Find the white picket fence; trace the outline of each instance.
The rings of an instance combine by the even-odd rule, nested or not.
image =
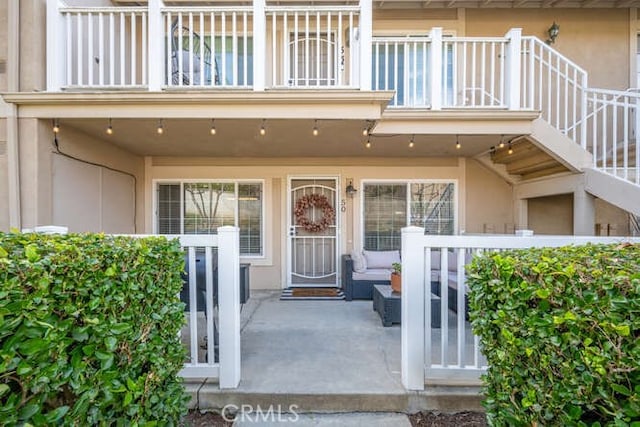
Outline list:
[[[241,378],[240,337],[240,282],[239,247],[239,228],[230,226],[218,227],[218,235],[166,235],[167,239],[178,238],[187,255],[188,285],[189,290],[188,294],[189,306],[187,327],[180,332],[188,350],[188,359],[179,375],[185,378],[206,378],[218,380],[221,389],[237,387]],[[203,268],[205,272],[205,290],[204,297],[205,307],[203,312],[198,311],[198,292],[196,278],[197,251],[204,251],[204,258],[199,258],[206,263]],[[217,308],[214,299],[214,267],[217,264]],[[214,253],[217,249],[217,263],[214,261]],[[136,235],[132,237],[150,237],[145,235]],[[216,353],[216,342],[219,349]],[[199,351],[205,346],[205,351]]]
[[[409,390],[424,390],[425,382],[450,381],[476,381],[487,368],[478,337],[473,335],[470,324],[465,314],[467,310],[465,300],[468,291],[466,285],[465,265],[470,262],[470,255],[490,251],[538,247],[554,247],[592,243],[612,243],[624,241],[640,242],[640,238],[619,238],[576,236],[544,236],[528,237],[485,235],[470,236],[443,236],[425,235],[422,227],[407,227],[402,230],[402,268],[403,274],[401,334],[402,339],[401,360],[403,385]],[[432,323],[433,300],[437,298],[432,293],[432,281],[447,285],[440,286],[440,327],[435,327]],[[450,286],[457,294],[455,309],[449,310]]]

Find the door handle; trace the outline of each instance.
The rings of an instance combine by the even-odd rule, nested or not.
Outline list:
[[[290,236],[296,236],[297,234],[296,228],[294,227],[290,227]]]

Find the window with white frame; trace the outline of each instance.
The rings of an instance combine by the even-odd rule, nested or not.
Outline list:
[[[387,250],[400,249],[401,243],[401,229],[408,225],[424,227],[426,234],[453,234],[455,225],[455,194],[453,182],[438,182],[423,181],[419,182],[395,182],[391,183],[375,182],[363,183],[363,245],[365,250]]]
[[[259,182],[227,182],[199,181],[201,182],[159,183],[157,187],[157,230],[159,234],[216,234],[218,227],[227,225],[238,226],[240,230],[240,252],[242,256],[263,256],[263,184]]]

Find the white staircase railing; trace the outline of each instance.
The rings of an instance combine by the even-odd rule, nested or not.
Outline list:
[[[586,92],[588,85],[588,76],[586,71],[536,37],[522,37],[522,77],[521,104],[523,109],[540,111],[542,118],[580,145],[586,149],[586,130],[583,119],[587,113]]]

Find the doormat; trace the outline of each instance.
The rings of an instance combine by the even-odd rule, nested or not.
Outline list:
[[[317,288],[301,287],[297,288],[293,287],[293,288],[284,289],[280,298],[282,300],[344,300],[344,294],[342,290],[337,288]]]

